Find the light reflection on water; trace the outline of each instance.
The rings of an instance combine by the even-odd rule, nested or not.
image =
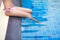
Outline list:
[[[45,23],[43,24],[35,24],[37,23],[27,18],[25,19],[25,23],[23,19],[22,22],[23,20],[22,25],[22,26],[24,29],[24,31],[22,31],[22,40],[60,40],[60,35],[59,37],[60,33],[60,18],[59,20],[60,14],[60,3],[59,5],[60,1],[60,0],[22,0],[22,7],[24,7],[29,8],[33,10],[32,14],[34,18],[38,19],[40,21]],[[23,24],[24,22],[25,24]],[[28,24],[26,24],[26,23],[27,23]]]

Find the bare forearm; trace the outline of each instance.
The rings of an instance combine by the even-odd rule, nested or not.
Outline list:
[[[8,16],[16,16],[23,17],[27,17],[32,18],[31,13],[32,11],[29,9],[18,7],[14,7],[13,2],[12,4],[12,0],[3,0],[5,9],[5,14]]]
[[[4,8],[14,7],[13,6],[12,0],[3,0],[4,6]]]

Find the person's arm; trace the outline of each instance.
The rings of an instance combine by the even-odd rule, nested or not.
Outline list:
[[[17,7],[13,5],[12,0],[3,0],[4,3],[5,13],[7,16],[13,16],[26,17],[31,18],[32,17],[31,14],[32,10],[20,7]]]
[[[3,0],[5,10],[6,9],[12,7],[13,7],[13,5],[12,0]]]

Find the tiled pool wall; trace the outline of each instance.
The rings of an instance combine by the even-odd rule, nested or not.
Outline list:
[[[60,40],[60,0],[22,0],[22,7],[29,8],[33,10],[32,15],[33,17],[40,21],[44,23],[45,24],[39,24],[34,21],[29,19],[29,18],[22,19],[22,28],[21,26],[22,30],[22,38],[20,39],[25,40]]]

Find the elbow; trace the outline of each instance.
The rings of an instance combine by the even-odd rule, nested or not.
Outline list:
[[[9,14],[7,13],[4,14],[7,16],[9,16]]]
[[[5,13],[6,16],[10,16],[10,13]]]
[[[6,16],[10,16],[11,14],[9,10],[7,11],[6,9],[5,14]]]

